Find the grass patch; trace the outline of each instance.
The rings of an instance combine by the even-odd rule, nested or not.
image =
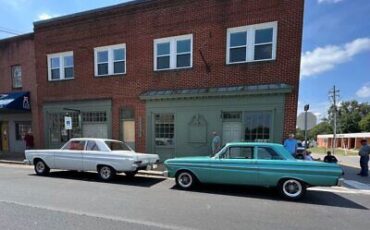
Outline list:
[[[335,155],[346,156],[357,156],[358,154],[358,150],[345,150],[341,148],[336,148],[335,151]],[[332,149],[330,148],[318,147],[315,147],[307,149],[313,153],[322,155],[326,155],[327,150],[328,151],[332,151]]]

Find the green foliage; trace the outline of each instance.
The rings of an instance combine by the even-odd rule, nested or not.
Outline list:
[[[326,121],[322,122],[317,125],[310,130],[309,135],[311,138],[316,140],[317,136],[317,135],[322,134],[329,134],[333,133],[333,130],[331,124],[328,122],[324,122]]]
[[[343,133],[354,133],[364,131],[360,126],[360,121],[366,116],[370,113],[370,105],[366,103],[360,103],[355,100],[350,101],[345,101],[340,104],[337,108],[337,122],[338,132]],[[331,125],[335,122],[333,121],[334,117],[334,106],[331,107],[328,112],[328,120]]]
[[[359,123],[359,128],[360,126],[361,131],[366,132],[370,132],[370,113],[367,114],[367,115],[363,117]]]

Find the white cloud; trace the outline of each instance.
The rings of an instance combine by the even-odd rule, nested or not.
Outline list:
[[[42,13],[38,15],[37,19],[40,20],[45,20],[55,17],[57,17],[57,15],[51,15],[47,13]]]
[[[366,98],[370,97],[370,82],[368,82],[356,92],[356,95],[361,98]]]
[[[318,0],[318,2],[319,4],[324,3],[338,3],[344,0]]]
[[[350,61],[352,57],[360,53],[365,52],[370,50],[370,38],[360,38],[340,46],[329,45],[324,47],[320,47],[316,48],[312,51],[307,51],[302,54],[301,67],[301,78],[303,78],[317,75],[332,69],[337,65]]]

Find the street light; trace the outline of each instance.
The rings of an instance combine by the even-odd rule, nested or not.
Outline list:
[[[306,104],[304,107],[305,114],[304,123],[304,132],[305,146],[305,150],[307,150],[307,112],[309,109],[309,104]]]

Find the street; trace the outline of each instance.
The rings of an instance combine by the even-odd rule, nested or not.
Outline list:
[[[370,193],[344,188],[329,188],[325,189],[317,188],[307,191],[306,198],[298,202],[292,202],[281,200],[274,190],[259,188],[211,185],[201,186],[194,191],[181,191],[175,188],[173,180],[150,176],[138,176],[133,179],[127,179],[123,175],[108,183],[99,182],[95,173],[82,173],[63,171],[54,171],[47,177],[36,176],[32,167],[20,165],[12,165],[0,164],[0,230],[29,229],[142,229],[296,229],[367,229],[370,224]]]

